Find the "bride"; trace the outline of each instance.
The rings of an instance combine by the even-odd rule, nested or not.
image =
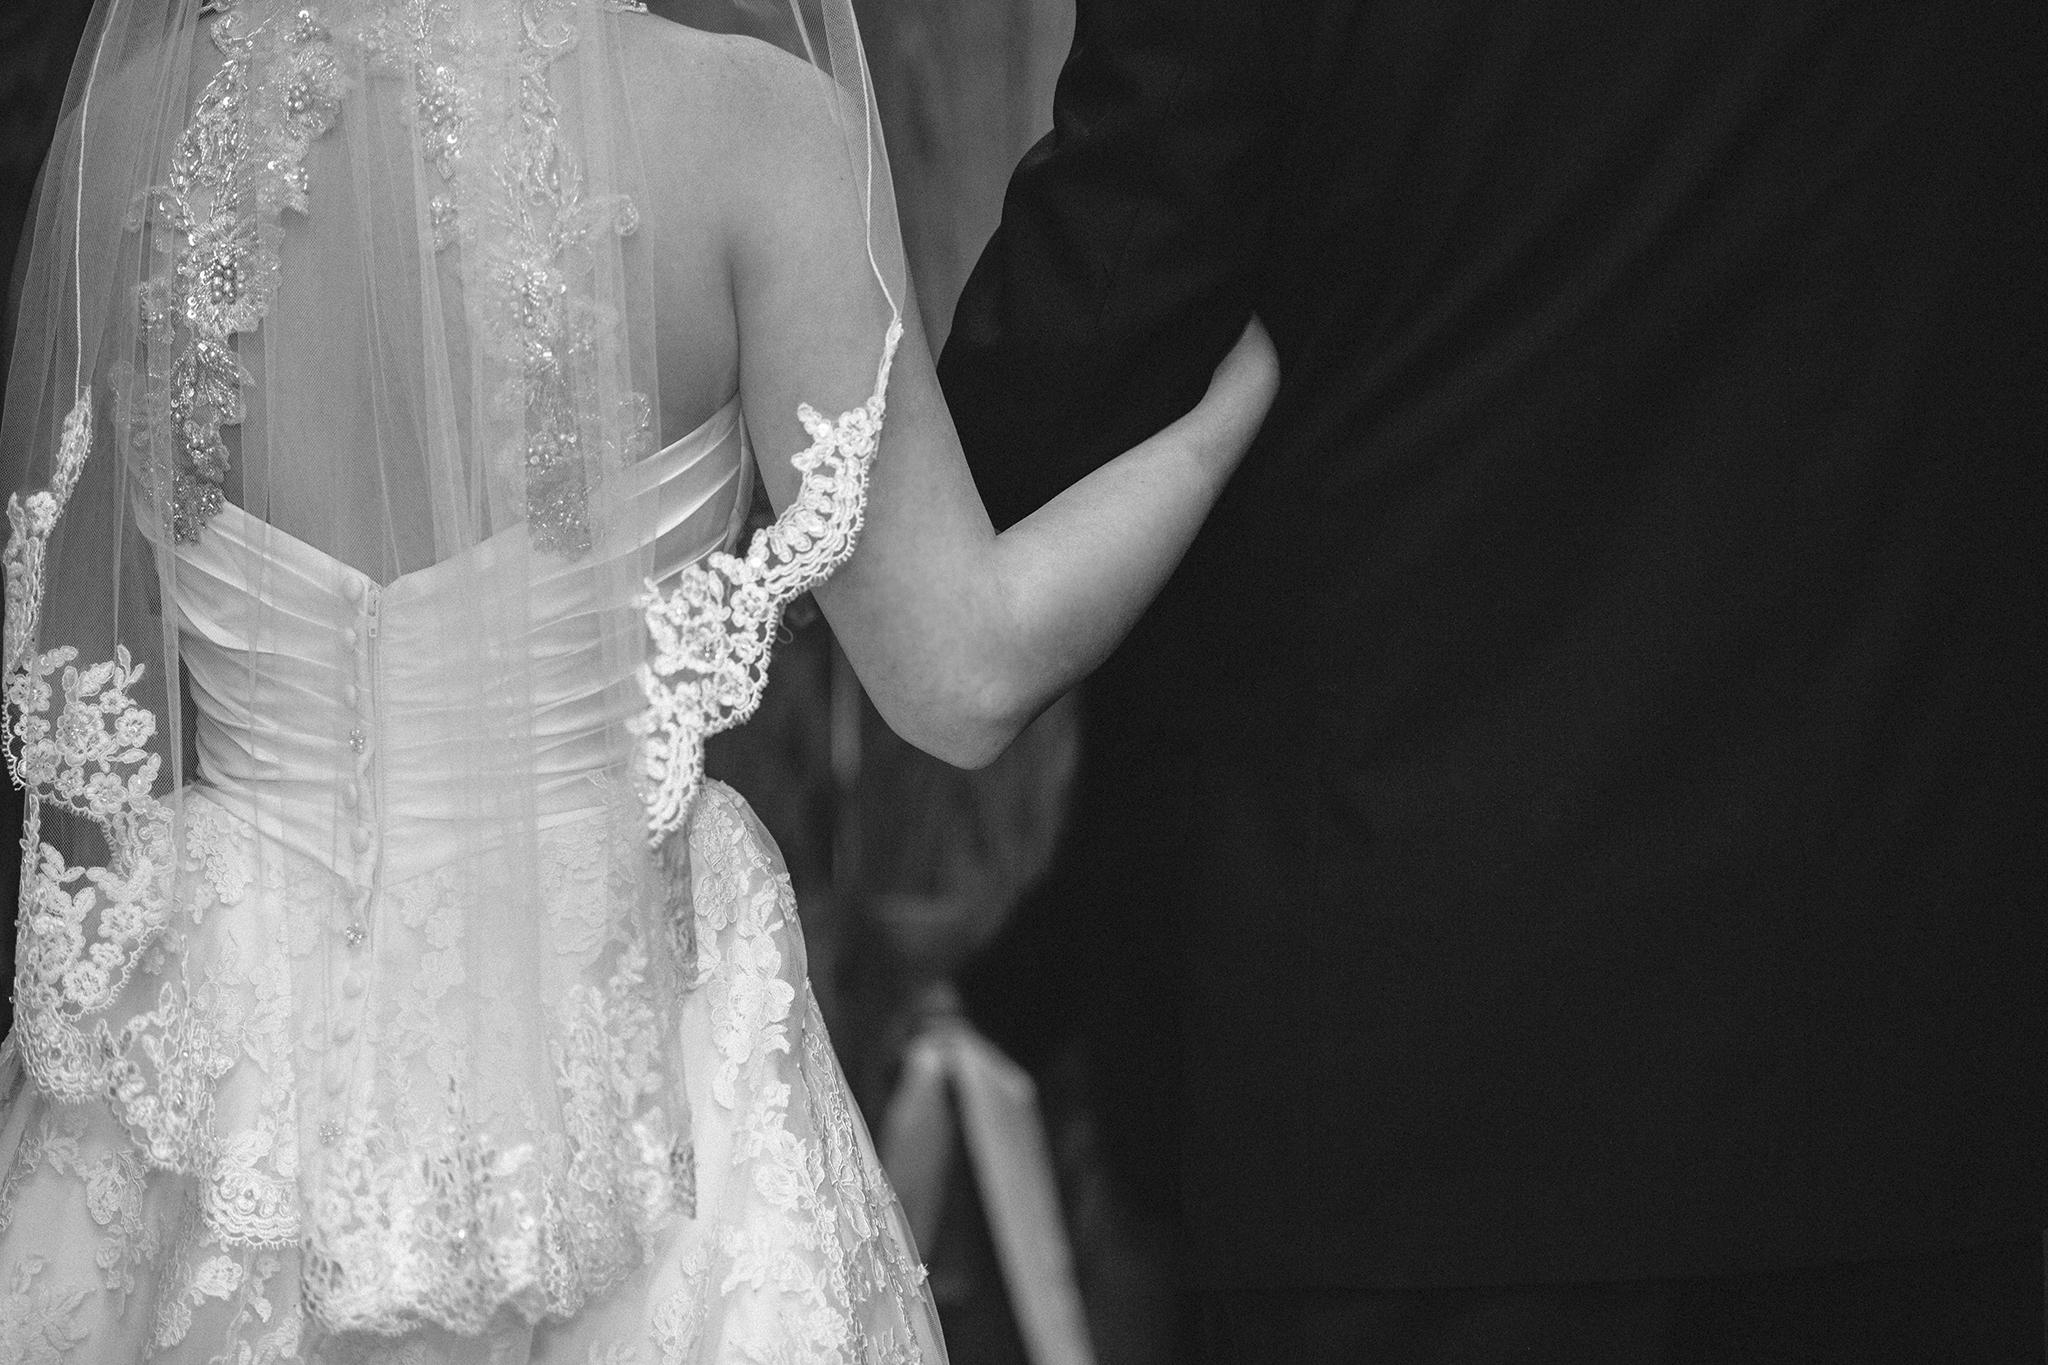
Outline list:
[[[704,737],[750,715],[785,604],[814,591],[877,706],[906,737],[957,764],[983,763],[1111,649],[1171,570],[1250,441],[1277,379],[1264,333],[1250,329],[1193,412],[997,537],[966,473],[911,304],[875,110],[847,0],[689,0],[680,24],[616,0],[100,0],[39,194],[4,415],[7,763],[27,802],[14,1029],[0,1054],[0,1362],[938,1362],[945,1355],[912,1246],[810,997],[795,903],[776,846],[737,793],[701,777]],[[757,473],[777,519],[738,543]]]

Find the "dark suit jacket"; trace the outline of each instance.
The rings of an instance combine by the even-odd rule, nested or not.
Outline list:
[[[940,371],[984,495],[1005,524],[1189,405],[1252,306],[1277,339],[1283,388],[1258,443],[1166,593],[1090,690],[1088,757],[1063,872],[974,985],[990,1026],[1025,1047],[1035,1002],[1093,1028],[1113,1142],[1137,1183],[1184,1210],[1198,1284],[1458,1284],[1716,1273],[2037,1237],[2048,1220],[2048,909],[2043,903],[2041,567],[2044,444],[2039,19],[2028,4],[1565,4],[1520,0],[1085,0],[1051,135],[1018,168],[998,231],[964,295]]]

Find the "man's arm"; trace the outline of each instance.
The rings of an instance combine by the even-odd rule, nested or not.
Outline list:
[[[1276,159],[1272,61],[1260,0],[1079,0],[1074,47],[1057,86],[1053,131],[1027,155],[1009,185],[1002,221],[964,289],[938,373],[976,479],[998,528],[1008,525],[1194,404],[1249,315],[1255,252],[1268,208],[1267,175]]]

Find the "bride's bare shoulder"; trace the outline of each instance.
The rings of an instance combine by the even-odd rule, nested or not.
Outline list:
[[[700,31],[650,14],[629,16],[625,59],[630,101],[642,140],[642,153],[652,177],[677,169],[699,172],[715,169],[748,177],[770,163],[784,176],[803,173],[812,153],[834,147],[843,112],[840,94],[830,78],[808,62],[756,38]]]

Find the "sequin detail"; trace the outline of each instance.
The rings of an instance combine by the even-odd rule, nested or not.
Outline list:
[[[594,296],[592,239],[601,234],[630,235],[638,226],[637,209],[625,194],[587,196],[584,167],[563,131],[549,70],[575,48],[584,11],[642,12],[644,5],[586,0],[515,0],[497,23],[463,26],[436,0],[402,0],[373,7],[356,26],[360,42],[377,67],[410,79],[415,93],[413,118],[418,154],[446,186],[428,202],[436,250],[458,245],[464,254],[466,316],[480,362],[477,382],[492,408],[475,437],[489,449],[493,469],[523,504],[534,546],[573,557],[595,543],[603,482],[652,450],[651,403],[630,385],[618,316]]]
[[[308,211],[307,149],[334,124],[345,84],[330,34],[313,7],[286,10],[223,3],[210,35],[227,60],[202,92],[194,116],[175,146],[166,183],[151,192],[157,215],[157,270],[139,290],[138,303],[152,358],[144,425],[136,440],[145,453],[165,433],[173,454],[168,515],[177,541],[195,541],[224,503],[230,456],[221,428],[241,424],[246,373],[235,353],[234,336],[253,332],[268,312],[281,278],[282,213]],[[177,353],[161,373],[156,357]]]

